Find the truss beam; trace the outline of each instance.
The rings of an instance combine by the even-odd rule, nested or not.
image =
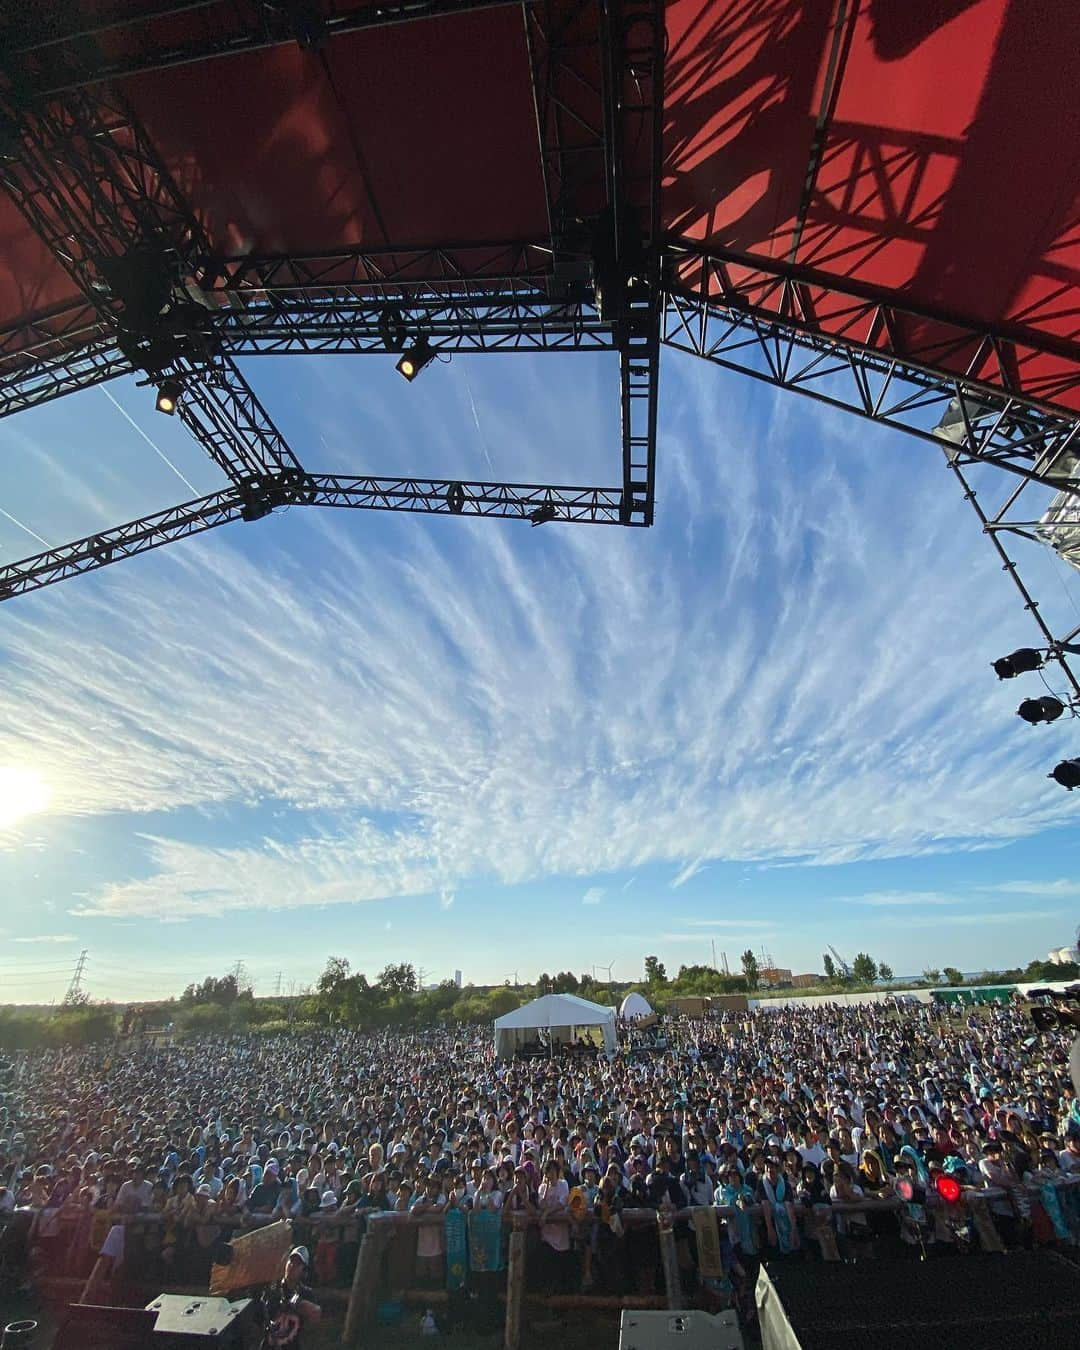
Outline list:
[[[586,286],[590,279],[591,245],[596,220],[607,204],[605,99],[601,42],[602,20],[600,0],[539,0],[522,8],[529,56],[535,109],[555,274],[565,282]]]
[[[1080,491],[1073,455],[1080,445],[1080,415],[1008,391],[987,379],[984,360],[973,360],[957,374],[944,374],[942,350],[913,352],[888,336],[904,326],[896,306],[846,295],[848,314],[841,332],[823,332],[820,321],[807,307],[800,284],[779,264],[767,303],[733,279],[722,258],[707,258],[695,250],[694,285],[689,284],[682,266],[687,253],[673,247],[667,264],[668,300],[663,329],[664,343],[717,364],[947,447],[959,466],[984,462],[1025,479],[1042,482],[1056,490]]]
[[[25,88],[32,97],[41,98],[140,73],[261,50],[294,42],[305,48],[317,47],[333,36],[416,21],[502,7],[522,0],[391,0],[373,5],[370,0],[336,0],[329,8],[317,0],[156,0],[102,14],[94,23],[49,24],[37,7],[29,7],[20,25],[21,37],[13,42],[14,54],[26,69]],[[91,44],[92,38],[123,32],[121,49],[110,43],[111,54]],[[171,17],[182,13],[190,33],[177,42]]]
[[[610,233],[602,246],[609,260],[597,273],[606,295],[602,313],[615,319],[620,359],[620,411],[624,502],[627,521],[650,526],[654,517],[661,312],[660,202],[662,171],[663,93],[665,37],[663,4],[658,0],[604,0],[604,56],[608,202],[607,227]]]
[[[179,414],[216,463],[238,485],[300,466],[234,363],[214,355],[206,310],[189,299],[182,286],[209,256],[207,238],[123,100],[111,94],[96,98],[78,91],[36,110],[12,109],[21,129],[16,150],[3,161],[2,181],[23,215],[65,267],[112,338],[74,373],[38,368],[23,377],[40,402],[70,388],[99,382],[116,369],[116,349],[155,379],[176,376],[184,388]]]
[[[536,525],[555,521],[612,525],[621,523],[621,489],[615,488],[513,484],[489,482],[308,474],[288,469],[282,473],[228,489],[0,567],[0,602],[33,591],[236,520],[256,521],[279,507],[297,505],[513,519]]]
[[[1069,653],[1078,654],[1076,641],[1080,631],[1080,625],[1061,636],[1056,636],[1041,611],[1039,604],[1023,579],[1017,564],[1006,548],[1003,536],[1008,529],[1035,542],[1047,542],[1035,533],[1008,523],[1006,516],[1028,484],[1023,483],[1012,493],[1002,509],[992,515],[987,513],[978,495],[960,464],[958,455],[948,454],[947,461],[963,491],[964,497],[976,515],[1004,570],[1023,599],[1025,609],[1030,613],[1042,637],[1047,658],[1057,664],[1069,686],[1069,699],[1080,704],[1080,680],[1069,659]],[[1030,528],[1034,531],[1040,529],[1042,522],[1033,522]]]
[[[863,359],[898,363],[922,383],[947,381],[961,375],[965,384],[993,396],[1002,394],[1046,408],[1062,407],[1080,394],[1080,346],[1078,342],[1008,324],[988,326],[954,314],[888,297],[879,290],[808,267],[735,251],[714,249],[685,240],[671,239],[665,244],[664,277],[669,296],[685,315],[693,304],[716,313],[736,312],[833,345],[835,350],[849,349]],[[1035,353],[1059,358],[1054,374],[1034,379],[1027,370]]]

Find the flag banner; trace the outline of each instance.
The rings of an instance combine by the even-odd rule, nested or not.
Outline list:
[[[497,1271],[503,1269],[502,1254],[502,1216],[499,1210],[473,1210],[469,1216],[470,1266],[474,1272]]]
[[[455,1207],[445,1211],[444,1224],[446,1259],[446,1281],[448,1290],[460,1289],[464,1286],[468,1265],[468,1246],[466,1232],[466,1215],[461,1209]]]
[[[699,1273],[704,1277],[719,1278],[724,1274],[720,1245],[716,1210],[711,1207],[695,1207],[693,1211],[693,1224],[697,1247]]]

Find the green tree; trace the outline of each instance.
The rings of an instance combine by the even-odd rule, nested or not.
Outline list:
[[[941,978],[941,970],[934,968],[928,968],[923,970],[923,978],[926,983],[933,985],[938,984]]]
[[[958,985],[962,984],[964,978],[962,973],[959,969],[952,967],[945,967],[942,972],[949,985]]]
[[[666,983],[667,979],[665,965],[654,955],[647,955],[644,964],[646,981],[649,985],[653,985]]]
[[[836,976],[836,968],[834,960],[830,954],[826,953],[823,956],[823,967],[826,980],[834,980]]]
[[[747,988],[751,990],[757,988],[759,977],[759,969],[757,960],[752,950],[748,949],[741,955],[741,964]]]
[[[572,972],[567,971],[558,973],[554,978],[553,985],[553,992],[560,993],[577,993],[579,988],[579,983],[577,977]]]
[[[892,981],[894,974],[892,967],[883,962],[878,965],[878,975],[880,979],[886,983]]]
[[[860,952],[856,956],[852,964],[852,973],[857,983],[871,984],[875,982],[878,972],[877,964],[868,954]]]
[[[418,984],[415,967],[409,963],[388,964],[380,974],[378,983],[381,989],[391,998],[416,993]]]
[[[230,973],[218,978],[209,975],[199,984],[189,984],[181,997],[181,1003],[186,1005],[197,1004],[213,1004],[226,1007],[235,1002],[241,993],[235,974]]]

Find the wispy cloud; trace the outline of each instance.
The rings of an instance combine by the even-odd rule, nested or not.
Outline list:
[[[1066,912],[1061,910],[1021,910],[1010,911],[982,911],[977,913],[951,914],[919,921],[923,924],[935,928],[995,926],[1060,918]],[[875,922],[883,926],[909,927],[914,920],[897,916],[887,916]]]
[[[707,865],[703,858],[697,858],[683,867],[672,880],[671,885],[672,889],[678,888],[682,886],[705,869]]]
[[[724,919],[703,919],[691,918],[684,921],[687,926],[710,928],[737,928],[741,930],[753,928],[765,930],[776,928],[776,920],[755,920],[738,917]]]
[[[75,934],[45,934],[47,935],[23,936],[12,938],[12,942],[28,944],[65,944],[79,941]]]
[[[663,941],[674,943],[693,942],[699,944],[703,954],[708,950],[706,946],[707,936],[699,932],[667,932],[663,934]],[[750,947],[761,941],[762,935],[760,930],[728,933],[723,934],[723,940],[735,946],[745,944]]]
[[[1021,894],[1046,897],[1059,897],[1080,896],[1080,880],[1066,879],[1035,881],[1015,880],[996,884],[982,889],[993,892],[1009,894]]]
[[[449,910],[454,905],[456,897],[454,892],[446,889],[440,890],[439,901],[440,907],[444,910]]]
[[[1016,613],[959,501],[943,491],[938,460],[905,447],[905,492],[896,494],[884,433],[874,431],[881,459],[838,443],[812,406],[777,400],[771,421],[748,410],[743,385],[673,361],[661,455],[672,468],[655,530],[519,529],[492,521],[358,518],[290,512],[246,533],[238,526],[11,604],[0,632],[0,761],[30,758],[54,791],[54,812],[82,816],[273,806],[294,827],[234,846],[176,839],[158,815],[142,859],[87,895],[78,914],[168,917],[451,893],[472,880],[507,886],[553,876],[575,894],[592,878],[662,864],[680,887],[714,861],[836,863],[997,846],[1067,820],[1072,803],[1045,783],[1048,740],[1028,736],[984,669],[986,653],[1015,646]],[[589,445],[613,433],[582,400],[554,408],[545,382],[500,400],[497,377],[477,399],[489,443],[520,445],[521,478],[579,480],[603,472]],[[428,446],[417,472],[458,466],[457,436],[473,426],[464,390],[457,422],[416,384],[408,435],[376,400],[370,415],[390,454]],[[766,920],[733,920],[741,936],[768,928]],[[523,430],[520,406],[538,410]]]
[[[933,892],[874,892],[861,895],[836,897],[837,903],[875,907],[920,907],[953,906],[965,903],[964,898]]]
[[[587,889],[582,898],[582,905],[599,905],[603,899],[606,892],[604,888],[594,886]]]

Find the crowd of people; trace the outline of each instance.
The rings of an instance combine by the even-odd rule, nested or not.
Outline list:
[[[504,1062],[496,1060],[490,1028],[364,1033],[341,1029],[295,1036],[211,1038],[18,1053],[0,1123],[0,1215],[34,1214],[34,1247],[47,1268],[51,1246],[80,1226],[90,1253],[121,1262],[124,1225],[159,1215],[157,1257],[165,1268],[207,1267],[223,1235],[279,1218],[290,1219],[318,1280],[347,1279],[369,1216],[391,1211],[429,1220],[415,1225],[415,1278],[442,1281],[446,1238],[431,1217],[455,1208],[530,1216],[542,1278],[554,1286],[624,1292],[656,1279],[656,1225],[637,1225],[635,1210],[669,1211],[692,1282],[697,1254],[691,1207],[718,1206],[725,1275],[736,1287],[764,1252],[797,1253],[811,1246],[809,1216],[822,1216],[841,1245],[882,1242],[954,1248],[964,1235],[935,1216],[937,1175],[988,1191],[988,1209],[1004,1245],[1078,1242],[1080,1188],[1055,1184],[1080,1172],[1080,1111],[1069,1074],[1069,1030],[1038,1031],[1019,1005],[993,1006],[950,1018],[932,1006],[818,1005],[665,1020],[661,1040],[626,1033],[613,1060],[597,1049]],[[318,1263],[319,1237],[337,1226],[333,1268]]]

